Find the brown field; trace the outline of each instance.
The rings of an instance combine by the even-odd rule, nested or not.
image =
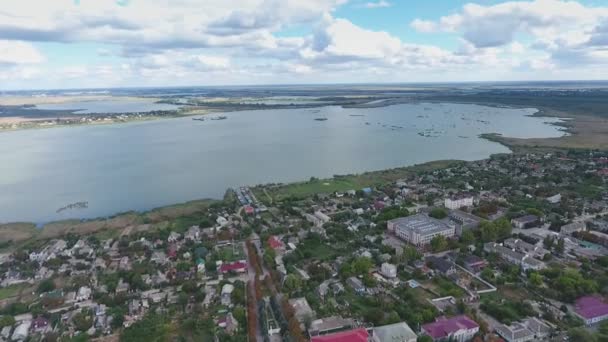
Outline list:
[[[29,239],[33,237],[37,234],[37,230],[35,225],[31,223],[11,223],[7,224],[0,224],[0,242],[7,242],[11,241],[15,242]]]
[[[58,238],[70,233],[81,235],[95,234],[102,237],[109,237],[138,232],[165,227],[168,225],[168,221],[181,217],[204,211],[214,200],[199,200],[155,209],[144,213],[130,212],[121,214],[108,218],[85,221],[75,220],[68,220],[49,223],[39,229],[32,223],[20,223],[0,224],[0,242],[14,242],[6,247],[12,249],[30,241]]]
[[[129,100],[156,101],[160,99],[154,98],[128,97],[122,97],[107,95],[75,95],[73,96],[48,96],[44,97],[22,96],[4,96],[0,97],[0,105],[9,106],[34,105],[45,104],[60,104],[70,102],[74,102],[97,101],[101,100],[106,101]]]
[[[565,148],[588,149],[595,149],[608,150],[608,118],[596,116],[583,115],[566,113],[553,110],[543,110],[540,115],[567,118],[572,118],[560,124],[566,129],[569,135],[556,138],[535,138],[525,139],[505,137],[500,135],[485,135],[487,139],[501,143],[515,150],[522,148],[536,148],[540,147],[545,148]]]

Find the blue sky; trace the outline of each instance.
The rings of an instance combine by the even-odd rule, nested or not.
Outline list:
[[[0,15],[0,89],[65,88],[94,87],[312,83],[492,81],[519,80],[606,79],[608,75],[608,3],[601,1],[530,0],[524,1],[480,0],[476,1],[356,0],[183,0],[172,2],[165,0],[4,0]]]

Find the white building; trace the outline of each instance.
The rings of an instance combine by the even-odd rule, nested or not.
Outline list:
[[[545,262],[538,260],[527,254],[521,253],[503,246],[499,244],[493,242],[489,242],[484,245],[484,251],[487,253],[494,253],[498,254],[501,258],[513,264],[522,266],[523,271],[532,270],[540,270],[546,268]]]
[[[322,223],[326,223],[330,221],[332,219],[327,215],[325,214],[320,211],[315,211],[314,216],[318,218]]]
[[[232,293],[234,290],[234,286],[230,284],[226,284],[222,287],[221,296],[221,304],[226,306],[230,306],[231,304],[231,297]]]
[[[395,265],[388,263],[383,263],[381,266],[381,274],[386,277],[389,278],[395,278],[397,275],[397,268]]]
[[[574,223],[567,224],[561,227],[560,229],[560,233],[569,235],[575,232],[585,231],[586,230],[586,226],[585,222],[572,222]]]
[[[560,202],[561,200],[561,194],[557,194],[553,196],[551,196],[546,198],[546,202],[547,201],[552,204],[556,204]]]
[[[84,301],[90,299],[92,291],[89,287],[85,286],[83,286],[79,288],[76,298],[76,301]]]
[[[371,342],[417,342],[417,336],[414,332],[405,322],[392,324],[376,327],[375,326],[372,331]]]
[[[444,202],[444,206],[449,209],[453,210],[458,209],[465,207],[469,207],[473,206],[474,198],[471,194],[465,193],[461,193],[445,198]]]
[[[534,317],[525,319],[521,322],[515,322],[509,326],[501,324],[495,327],[496,332],[508,342],[523,342],[535,340],[541,340],[549,336],[552,331],[552,328],[544,322]]]
[[[396,219],[387,222],[387,227],[390,232],[394,232],[396,236],[414,245],[419,246],[427,245],[435,237],[441,235],[447,238],[453,237],[455,233],[455,227],[446,224],[439,220],[429,217],[424,214],[419,214],[415,215]]]
[[[29,330],[32,324],[31,320],[27,320],[20,323],[14,331],[12,337],[10,338],[14,341],[22,341],[26,340],[29,334]]]

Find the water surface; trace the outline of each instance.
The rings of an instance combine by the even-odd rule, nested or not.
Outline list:
[[[226,114],[227,120],[201,122],[185,118],[102,126],[83,126],[0,133],[0,222],[27,221],[41,222],[69,218],[87,218],[105,216],[128,210],[141,210],[202,198],[220,198],[228,187],[273,182],[285,182],[390,168],[443,159],[477,160],[495,153],[509,152],[504,146],[476,137],[481,133],[496,132],[515,137],[555,137],[563,134],[556,126],[545,124],[558,119],[529,117],[536,110],[498,108],[464,104],[423,104],[398,105],[380,108],[346,109],[339,107],[305,109],[245,111]],[[89,209],[55,211],[69,204],[84,201],[89,203]],[[328,118],[317,122],[315,118]]]

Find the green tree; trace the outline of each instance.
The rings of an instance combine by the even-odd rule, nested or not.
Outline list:
[[[434,252],[438,252],[442,251],[446,249],[448,245],[446,238],[442,235],[438,235],[434,237],[433,237],[430,242],[431,250]]]
[[[427,335],[421,335],[417,337],[417,342],[433,342],[433,338]]]
[[[291,293],[297,291],[301,288],[302,283],[301,278],[293,274],[288,274],[290,275],[287,275],[284,281],[283,288],[289,293]]]
[[[15,319],[10,315],[5,315],[0,318],[0,327],[13,326],[15,323]]]
[[[368,273],[364,275],[362,281],[365,286],[369,288],[372,288],[376,286],[376,280],[373,276]]]
[[[446,218],[448,214],[446,209],[442,208],[434,208],[430,211],[429,216],[438,219],[442,219]]]
[[[542,276],[539,274],[535,272],[531,272],[529,276],[529,278],[530,284],[536,287],[538,287],[542,285],[543,281]]]
[[[352,268],[353,272],[357,275],[362,275],[368,273],[371,268],[373,267],[373,263],[371,259],[367,257],[357,257],[352,263]]]
[[[553,246],[555,242],[555,239],[551,236],[546,236],[543,241],[543,244],[545,248],[549,250],[552,249]]]
[[[53,280],[51,279],[46,279],[41,282],[40,283],[37,289],[38,294],[39,293],[43,293],[53,291],[55,288],[55,284]]]
[[[472,230],[464,230],[461,235],[460,240],[461,243],[466,245],[470,245],[474,243],[475,241],[475,236]]]
[[[503,217],[495,221],[494,223],[496,227],[497,234],[499,239],[505,239],[511,236],[512,232],[512,226],[511,224],[507,219]]]
[[[563,254],[565,250],[565,242],[563,238],[559,238],[557,241],[557,242],[554,249],[556,253],[561,254]]]
[[[481,233],[481,238],[484,243],[486,242],[490,242],[495,241],[498,239],[498,234],[495,226],[492,222],[488,221],[482,221],[479,226],[479,229]]]
[[[85,332],[91,327],[93,323],[93,319],[92,312],[89,310],[84,310],[79,313],[73,316],[72,321],[77,331]]]

